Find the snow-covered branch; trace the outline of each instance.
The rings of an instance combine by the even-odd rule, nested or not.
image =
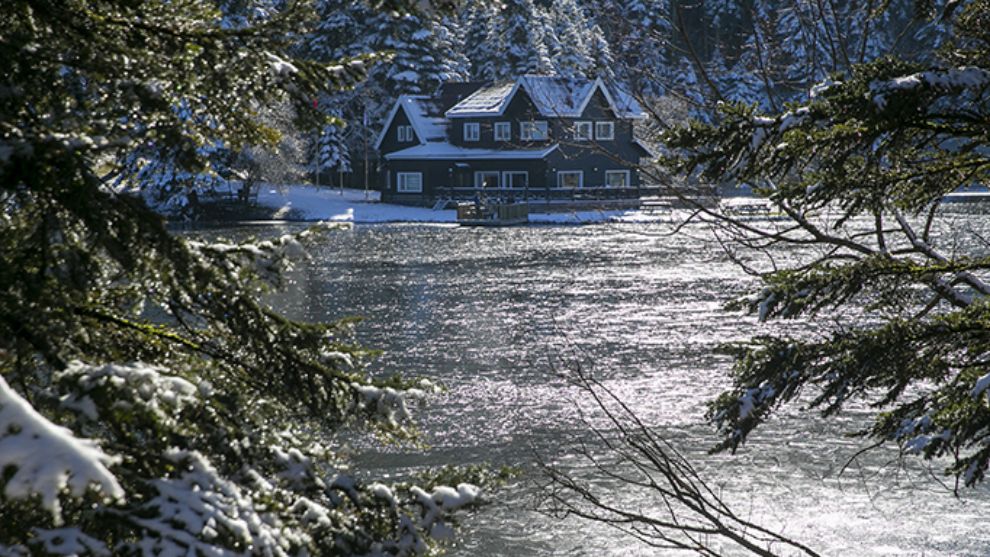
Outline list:
[[[15,471],[4,485],[4,496],[11,499],[24,499],[40,495],[42,505],[52,513],[57,523],[61,522],[61,507],[58,499],[64,489],[76,497],[82,497],[91,487],[101,492],[108,499],[121,500],[125,495],[123,488],[108,467],[119,462],[119,458],[105,454],[93,440],[76,438],[71,431],[53,423],[39,413],[0,377],[0,471],[12,467]]]

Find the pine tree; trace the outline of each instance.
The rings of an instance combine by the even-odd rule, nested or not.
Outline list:
[[[465,41],[464,32],[457,18],[445,13],[434,25],[435,35],[435,49],[440,60],[441,80],[446,81],[463,81],[468,79],[470,74],[470,61],[465,51]]]
[[[482,0],[469,0],[459,14],[460,26],[465,29],[464,48],[470,65],[469,70],[470,79],[477,81],[491,81],[496,79],[498,54],[502,48],[497,28],[497,9],[493,3]]]
[[[218,140],[230,151],[278,142],[278,134],[257,117],[259,108],[290,101],[299,122],[318,126],[323,120],[311,101],[327,87],[346,88],[364,77],[375,56],[328,65],[292,56],[313,15],[305,4],[292,3],[232,27],[219,16],[212,1],[150,2],[11,0],[0,17],[0,82],[5,92],[0,98],[0,397],[0,485],[0,554],[262,554],[280,556],[308,554],[422,553],[428,549],[428,531],[440,526],[441,510],[459,507],[478,496],[469,484],[436,492],[357,479],[347,470],[334,433],[347,423],[399,438],[407,433],[408,401],[422,393],[403,380],[372,381],[366,372],[367,352],[350,342],[349,322],[305,323],[289,320],[261,301],[259,294],[280,285],[280,273],[321,231],[245,243],[208,242],[170,233],[161,217],[136,198],[113,191],[106,181],[115,175],[138,179],[123,160],[136,149],[167,151],[182,172],[202,172],[214,154],[202,147]]]
[[[726,215],[716,215],[740,248],[781,244],[801,247],[805,255],[788,268],[772,268],[763,274],[764,291],[739,303],[764,319],[825,316],[851,307],[866,313],[859,325],[836,328],[814,339],[769,335],[725,348],[737,357],[732,388],[712,404],[709,416],[723,436],[719,449],[737,449],[779,407],[797,402],[828,417],[853,404],[874,410],[874,424],[859,433],[879,443],[896,443],[904,454],[949,461],[945,473],[968,487],[983,481],[990,461],[990,368],[987,363],[990,345],[987,327],[990,268],[981,248],[960,250],[954,234],[939,235],[945,225],[939,205],[943,196],[961,187],[990,180],[990,154],[985,123],[990,117],[990,47],[986,23],[990,18],[990,2],[976,0],[956,9],[953,40],[947,42],[934,66],[887,57],[848,68],[826,89],[779,114],[769,116],[742,105],[723,105],[719,125],[694,124],[668,135],[667,146],[679,154],[668,161],[676,170],[693,172],[716,183],[728,180],[755,185],[791,222],[781,228],[751,226]]]
[[[615,59],[612,53],[612,48],[608,42],[602,29],[598,24],[591,23],[587,30],[590,35],[588,46],[589,67],[587,71],[587,77],[600,77],[606,80],[611,81],[616,78],[615,69]]]
[[[550,7],[544,19],[544,27],[543,31],[554,74],[569,78],[582,78],[592,75],[594,71],[594,61],[591,57],[588,41],[593,37],[588,36],[590,24],[575,0],[556,0]]]
[[[503,55],[495,77],[499,79],[512,79],[520,75],[548,73],[550,69],[550,63],[544,39],[542,26],[538,24],[539,19],[537,9],[532,0],[507,0],[503,4],[499,17],[502,23],[499,27],[500,45]]]
[[[595,23],[606,32],[604,36],[609,45],[614,63],[611,67],[618,80],[623,82],[638,95],[647,98],[662,96],[674,79],[679,79],[680,59],[672,53],[669,44],[674,29],[669,19],[670,7],[667,0],[638,0],[626,1],[610,0],[590,5]]]

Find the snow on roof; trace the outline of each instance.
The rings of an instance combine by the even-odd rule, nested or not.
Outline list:
[[[627,91],[620,85],[612,83],[605,87],[605,90],[609,92],[611,97],[611,101],[616,111],[620,117],[625,118],[641,119],[647,117],[646,113],[633,95]]]
[[[446,139],[446,130],[448,122],[439,111],[434,100],[427,97],[410,97],[404,99],[403,106],[421,142],[442,141]]]
[[[446,129],[448,122],[441,113],[437,101],[427,96],[419,95],[402,95],[396,102],[385,122],[375,144],[375,148],[379,149],[392,122],[399,109],[403,109],[411,124],[420,143],[425,143],[431,141],[442,141],[446,139]]]
[[[656,158],[659,156],[655,148],[642,140],[638,138],[633,138],[633,143],[638,146],[646,153],[648,157],[652,158]]]
[[[447,111],[446,116],[453,117],[486,116],[502,114],[518,88],[518,82],[508,82],[480,88]]]
[[[524,149],[512,150],[465,148],[445,143],[433,142],[412,147],[384,155],[386,160],[422,160],[426,159],[441,160],[476,159],[480,160],[523,159],[542,159],[557,149],[557,144],[541,149]]]
[[[571,79],[554,76],[524,75],[514,82],[504,83],[483,87],[447,111],[446,116],[452,118],[463,117],[496,116],[502,114],[520,87],[524,89],[541,115],[548,117],[580,117],[596,90],[601,91],[612,109],[619,118],[643,118],[645,115],[640,105],[630,94],[614,84],[607,86],[600,78],[593,81],[582,79]]]
[[[567,79],[556,77],[527,75],[520,78],[520,81],[538,110],[543,116],[558,116],[579,115],[596,84],[594,81]]]

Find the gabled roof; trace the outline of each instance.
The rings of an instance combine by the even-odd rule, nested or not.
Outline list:
[[[448,81],[440,84],[432,97],[439,101],[441,112],[445,112],[458,103],[481,88],[490,84],[490,82],[458,82]]]
[[[653,158],[658,158],[659,156],[655,149],[650,145],[638,138],[633,138],[632,142],[642,150],[646,157]]]
[[[444,117],[437,101],[427,96],[419,95],[401,95],[393,106],[375,143],[375,149],[379,149],[399,109],[404,111],[412,126],[418,140],[422,144],[432,141],[446,141],[446,130],[448,122]]]
[[[638,119],[646,116],[639,104],[630,94],[614,84],[607,86],[600,78],[593,81],[581,79],[573,79],[551,76],[525,75],[513,82],[504,82],[480,88],[472,94],[446,111],[446,117],[451,118],[498,116],[502,114],[520,88],[524,90],[535,106],[540,114],[546,117],[580,117],[597,90],[602,92],[610,108],[619,118]]]
[[[480,160],[534,160],[543,159],[558,148],[558,144],[536,149],[518,149],[514,150],[467,148],[453,145],[444,142],[440,143],[434,142],[411,147],[384,155],[385,160],[459,160],[463,159]]]

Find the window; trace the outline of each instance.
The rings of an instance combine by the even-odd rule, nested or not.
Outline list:
[[[614,123],[609,121],[607,122],[595,122],[595,136],[597,140],[614,140]]]
[[[533,122],[522,122],[520,125],[520,136],[522,140],[530,140],[535,141],[548,139],[548,126],[546,121],[537,121]]]
[[[422,192],[422,173],[416,172],[399,172],[397,175],[397,192],[402,193],[415,193]]]
[[[583,171],[558,171],[557,176],[557,187],[562,188],[579,188],[583,186]]]
[[[574,123],[574,139],[577,141],[584,141],[592,139],[592,122],[584,121],[579,121]]]
[[[464,141],[479,141],[480,137],[480,123],[464,123]]]
[[[474,175],[475,177],[475,188],[500,188],[500,179],[499,181],[500,173],[497,171],[476,171]]]
[[[414,140],[413,127],[410,125],[401,125],[397,127],[398,139],[399,142],[408,142]]]
[[[511,122],[496,122],[494,125],[494,140],[499,141],[507,141],[511,140]]]
[[[502,184],[504,188],[524,188],[528,187],[528,172],[522,171],[506,171],[502,173]]]
[[[630,172],[627,170],[605,170],[605,185],[608,187],[612,187],[616,188],[627,187],[631,186],[630,177]]]

